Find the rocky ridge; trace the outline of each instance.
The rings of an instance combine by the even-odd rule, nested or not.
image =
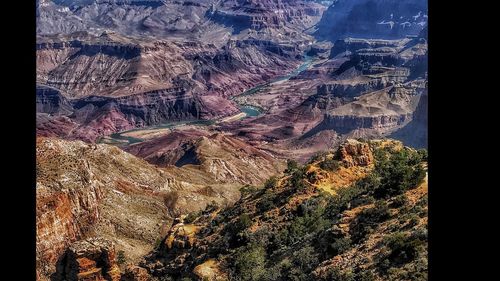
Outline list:
[[[302,168],[289,166],[288,175],[268,181],[264,190],[247,193],[235,206],[225,209],[211,207],[189,218],[185,217],[175,221],[159,247],[140,264],[157,278],[190,278],[216,280],[250,279],[250,276],[275,280],[288,280],[292,278],[322,280],[342,279],[368,275],[375,280],[390,278],[425,278],[426,236],[426,214],[424,202],[427,195],[425,172],[419,166],[422,159],[419,152],[403,146],[400,142],[388,141],[361,142],[350,140],[337,152],[318,156]],[[407,181],[393,193],[394,185],[375,186],[376,178],[384,182],[386,176],[400,177],[395,174],[382,174],[398,161],[415,179]],[[405,247],[411,243],[411,256],[400,256],[400,249],[393,244],[395,239]],[[417,159],[416,167],[412,159]]]

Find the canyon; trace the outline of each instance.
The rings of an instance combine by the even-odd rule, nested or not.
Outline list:
[[[228,136],[215,135],[195,137],[190,144],[185,138],[187,146],[181,146],[171,153],[179,158],[174,165],[168,165],[176,159],[169,161],[161,168],[132,155],[114,146],[103,144],[87,144],[81,141],[68,141],[52,138],[38,137],[36,150],[37,198],[37,270],[41,276],[54,273],[57,261],[71,243],[89,237],[101,237],[113,242],[133,262],[152,249],[155,242],[168,225],[176,216],[205,208],[211,202],[225,206],[234,203],[239,197],[241,187],[249,184],[260,185],[269,177],[283,169],[279,159],[268,153],[254,148]],[[259,175],[246,172],[260,168],[265,169]],[[146,152],[140,148],[136,148],[139,155]],[[155,158],[147,160],[153,163],[159,161]]]
[[[391,157],[403,151],[425,166],[421,148],[427,148],[428,97],[427,68],[427,2],[419,0],[391,1],[345,0],[325,1],[303,0],[213,0],[191,1],[150,0],[38,0],[37,4],[36,73],[36,213],[37,245],[36,262],[37,280],[177,280],[182,277],[197,280],[245,280],[262,272],[243,273],[241,265],[236,265],[242,244],[249,248],[262,230],[278,235],[269,222],[274,218],[278,229],[285,229],[303,208],[324,204],[312,199],[326,192],[334,199],[342,188],[351,189],[384,163],[374,152],[384,150]],[[348,207],[338,211],[344,223],[331,219],[336,228],[323,230],[340,239],[354,239],[350,249],[336,255],[314,252],[322,260],[309,269],[298,268],[318,280],[353,268],[363,271],[368,268],[378,281],[388,277],[388,273],[374,270],[373,257],[363,246],[381,254],[392,246],[376,247],[372,244],[383,236],[397,235],[389,226],[410,236],[427,223],[422,217],[411,232],[393,222],[380,222],[377,232],[365,241],[354,241],[358,234],[345,227],[348,222],[356,229],[357,212],[374,207],[362,199],[368,197],[391,204],[395,197],[380,199],[370,191],[364,191]],[[309,280],[266,260],[265,268],[278,274],[269,280]],[[414,208],[426,195],[425,183],[420,182],[403,193],[412,200],[406,208]],[[290,251],[302,251],[313,244],[306,236],[304,244],[289,244],[279,258],[291,261]],[[422,276],[422,255],[408,262],[406,274]],[[253,222],[243,238],[239,220],[244,212]],[[266,238],[265,247],[277,244]],[[370,258],[368,263],[355,255]]]

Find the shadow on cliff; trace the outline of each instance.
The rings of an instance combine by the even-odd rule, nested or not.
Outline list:
[[[413,120],[406,125],[402,128],[391,134],[389,137],[402,141],[405,145],[410,146],[416,148],[428,148],[428,94],[426,91],[421,97],[416,109],[413,115]]]
[[[191,164],[192,165],[200,165],[201,163],[196,152],[196,146],[192,146],[187,148],[184,154],[176,161],[174,165],[179,168],[185,165]]]
[[[299,139],[302,140],[306,139],[315,135],[322,131],[329,130],[333,131],[338,134],[342,135],[343,134],[347,134],[353,131],[353,129],[345,127],[337,127],[333,128],[332,126],[327,124],[325,120],[323,120],[323,121],[301,136]]]
[[[390,135],[389,138],[396,139],[402,141],[404,145],[412,147],[418,149],[423,148],[427,148],[428,144],[427,124],[422,123],[417,120],[413,120],[404,127]]]
[[[68,250],[66,250],[58,259],[56,263],[56,272],[51,275],[50,277],[50,281],[69,281],[78,280],[78,277],[75,270],[71,273],[66,272],[66,267],[68,260]]]

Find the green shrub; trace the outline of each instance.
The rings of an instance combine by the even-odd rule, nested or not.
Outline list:
[[[356,219],[351,223],[350,230],[351,235],[354,242],[358,242],[363,239],[369,234],[377,227],[379,223],[383,222],[389,218],[390,214],[389,209],[385,201],[377,201],[374,207],[366,209],[359,213]]]
[[[417,152],[409,150],[403,149],[399,151],[391,154],[380,153],[376,153],[376,162],[375,175],[379,177],[381,183],[376,187],[375,194],[380,198],[387,198],[401,194],[407,190],[412,188],[416,188],[424,179],[426,172],[420,164],[421,159]]]
[[[327,278],[324,280],[335,281],[355,281],[355,275],[350,271],[343,271],[338,268],[335,267],[328,270],[327,274]]]
[[[310,183],[316,183],[318,180],[318,175],[317,171],[313,171],[307,174],[307,178]]]
[[[343,253],[351,248],[351,242],[349,238],[344,237],[342,238],[336,239],[331,245],[330,243],[329,250],[330,254],[334,256],[339,255]]]
[[[398,208],[405,206],[408,202],[408,199],[406,195],[405,194],[401,194],[401,195],[396,196],[393,200],[391,207]]]
[[[317,255],[314,248],[310,246],[306,246],[297,251],[294,255],[293,263],[295,267],[299,268],[301,272],[307,272],[307,273],[313,270],[319,263],[318,254]]]
[[[305,176],[305,172],[304,169],[297,169],[291,174],[290,183],[292,187],[295,191],[300,191],[304,189],[306,187],[304,183]]]
[[[272,189],[276,187],[278,182],[278,178],[275,176],[270,177],[267,181],[266,179],[266,182],[264,184],[264,188],[267,189]]]
[[[328,154],[329,153],[325,151],[321,151],[319,152],[318,152],[313,155],[308,163],[311,164],[315,162],[324,160],[327,156]]]
[[[122,265],[126,263],[126,258],[125,254],[123,250],[119,250],[117,253],[117,263],[120,265]]]
[[[200,216],[201,215],[201,211],[196,211],[198,212],[192,212],[187,215],[184,219],[184,223],[190,224],[194,222],[194,220]]]
[[[390,253],[387,257],[391,264],[392,265],[399,265],[407,263],[413,260],[418,257],[420,251],[422,251],[422,247],[425,243],[425,241],[421,240],[420,237],[413,235],[409,235],[401,232],[397,232],[387,237],[384,241],[385,245],[390,249]]]
[[[374,273],[370,271],[363,271],[357,274],[357,281],[375,281],[375,277],[376,278]]]
[[[204,210],[204,212],[212,212],[216,210],[220,207],[218,203],[215,201],[213,200],[209,203],[208,203]]]
[[[275,207],[275,203],[274,200],[276,199],[277,195],[272,191],[266,191],[261,197],[260,201],[256,204],[256,206],[259,210],[261,212],[265,212]]]
[[[288,228],[288,237],[287,241],[291,243],[295,242],[303,238],[304,235],[312,233],[316,233],[327,229],[332,226],[332,221],[327,218],[325,214],[327,204],[329,197],[317,196],[307,200],[297,207],[297,216],[292,221]]]
[[[287,160],[287,167],[284,172],[288,174],[291,174],[296,171],[299,167],[298,162],[294,160]]]
[[[249,215],[247,214],[243,214],[241,215],[240,215],[236,223],[236,232],[240,232],[244,230],[245,230],[252,225],[252,221]]]
[[[158,249],[160,246],[163,240],[162,238],[158,238],[155,240],[154,247],[156,249]]]
[[[418,200],[416,205],[419,206],[423,207],[428,206],[428,196],[427,194],[423,196]]]
[[[416,214],[411,214],[408,222],[408,226],[411,227],[418,225],[418,224],[420,221],[420,219],[418,215]]]
[[[350,187],[346,188],[339,189],[337,192],[337,196],[331,197],[328,204],[326,213],[327,213],[329,218],[333,219],[340,213],[345,210],[349,207],[354,207],[352,203],[360,203],[358,202],[354,202],[355,199],[359,198],[366,193],[365,187],[363,183],[359,184],[359,182],[354,185]]]
[[[319,164],[319,167],[324,170],[331,171],[337,171],[340,167],[340,162],[334,159],[329,159],[327,158]]]
[[[266,260],[266,255],[264,247],[256,244],[251,244],[246,247],[240,248],[236,255],[234,262],[234,267],[236,276],[241,280],[261,280],[261,278],[266,272],[265,268]]]
[[[421,159],[421,161],[428,161],[428,151],[425,149],[420,149],[417,151]]]
[[[246,196],[254,193],[258,191],[258,189],[253,186],[249,185],[244,185],[246,186],[241,187],[239,191],[240,191],[241,195],[241,197],[246,197]]]

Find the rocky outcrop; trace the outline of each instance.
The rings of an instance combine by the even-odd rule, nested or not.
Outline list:
[[[368,0],[337,0],[325,11],[321,20],[317,25],[318,29],[315,35],[320,38],[334,41],[340,39],[347,37],[374,38],[388,39],[403,38],[407,36],[416,36],[427,24],[427,1],[423,0],[380,0],[376,1]]]
[[[36,229],[37,269],[43,276],[54,271],[54,267],[56,262],[69,244],[70,243],[77,240],[90,230],[97,221],[100,215],[98,205],[103,196],[103,190],[99,187],[91,185],[82,186],[81,188],[72,190],[56,190],[48,186],[41,181],[37,183],[37,192]],[[87,170],[82,170],[80,181],[88,182],[90,179],[90,175]],[[44,172],[40,165],[44,165],[43,161],[37,163],[37,177],[43,176]]]
[[[142,158],[151,163],[160,167],[165,167],[169,165],[173,165],[186,153],[185,149],[179,149],[188,143],[194,141],[202,136],[208,136],[209,132],[202,130],[188,129],[186,130],[176,130],[159,137],[126,147],[125,150],[130,153]]]
[[[166,254],[173,252],[177,250],[188,249],[193,247],[195,242],[195,236],[198,230],[199,230],[196,226],[183,223],[182,218],[174,220],[174,223],[168,232],[159,249],[160,252],[164,252]]]
[[[317,95],[324,96],[329,96],[343,98],[355,98],[367,93],[379,90],[392,85],[398,82],[405,82],[409,74],[408,70],[404,68],[390,68],[380,69],[371,68],[372,77],[366,77],[369,79],[360,79],[361,81],[353,82],[349,83],[349,81],[340,81],[327,84],[323,84],[317,87]]]
[[[227,274],[220,269],[220,266],[215,259],[210,259],[197,266],[193,269],[193,274],[198,278],[202,280],[219,281],[225,281],[230,280]]]
[[[346,52],[353,53],[359,50],[365,49],[366,50],[374,50],[378,49],[388,51],[395,51],[398,47],[400,48],[406,42],[410,40],[403,41],[399,40],[379,40],[359,38],[343,38],[335,41],[334,45],[331,50],[330,54],[330,58],[333,58],[342,53]]]
[[[56,1],[46,0],[36,0],[36,29],[37,33],[53,34],[62,32],[65,33],[69,33],[88,29],[88,24],[73,14],[71,10],[67,7],[55,4]]]
[[[308,55],[313,56],[317,56],[320,58],[327,58],[330,56],[330,52],[332,47],[332,45],[330,42],[326,41],[327,42],[323,42],[313,43],[308,51]]]
[[[343,56],[349,56],[350,59],[344,65],[340,67],[338,73],[350,67],[355,67],[359,70],[364,72],[377,65],[388,67],[406,67],[412,70],[427,54],[427,43],[425,38],[421,37],[412,39],[390,40],[360,39],[348,38],[336,41],[330,53],[330,58],[337,58]]]
[[[342,143],[339,148],[337,152],[339,158],[346,167],[363,166],[368,166],[374,163],[374,158],[369,144],[364,142],[356,141],[358,140],[349,139],[345,141],[347,142]]]
[[[87,123],[93,120],[96,115],[100,115],[108,111],[115,111],[122,114],[134,127],[165,123],[171,120],[181,120],[200,119],[203,113],[205,118],[218,116],[217,112],[207,112],[200,99],[190,94],[186,94],[184,90],[174,88],[149,92],[142,94],[118,98],[96,97],[91,97],[75,101],[74,104],[76,120],[82,123]],[[233,109],[229,108],[227,114],[237,112],[237,109],[233,107]]]
[[[52,280],[85,281],[121,281],[121,273],[117,261],[115,247],[112,242],[102,238],[89,238],[71,244],[65,254],[58,266],[58,270]]]
[[[151,281],[151,277],[148,272],[147,269],[137,266],[128,266],[125,270],[125,272],[122,276],[122,277],[121,281]]]

